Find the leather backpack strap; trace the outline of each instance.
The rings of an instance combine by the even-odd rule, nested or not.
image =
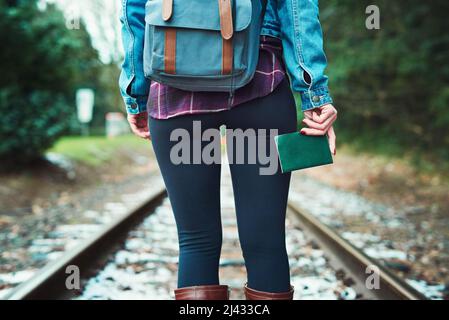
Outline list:
[[[232,39],[222,39],[222,73],[223,75],[230,74],[232,73],[233,65],[233,43]]]
[[[233,20],[231,0],[217,0],[219,4],[220,27],[221,31],[222,39],[222,74],[231,74],[233,67],[233,43],[232,39],[234,30],[233,29]]]
[[[228,40],[232,38],[233,34],[233,22],[232,13],[231,0],[216,0],[219,2],[220,24],[221,32],[223,39]]]
[[[165,33],[165,47],[164,58],[165,72],[168,74],[176,74],[176,29],[174,28],[166,28]]]
[[[168,21],[171,17],[173,12],[173,0],[163,0],[162,11],[162,16],[164,21]]]
[[[164,56],[165,72],[169,74],[176,74],[176,28],[167,28],[165,31],[165,51]],[[173,0],[162,0],[162,17],[164,21],[168,21],[171,17],[173,12]]]

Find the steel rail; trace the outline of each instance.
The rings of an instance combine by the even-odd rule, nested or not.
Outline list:
[[[424,295],[393,274],[382,265],[362,252],[340,236],[336,232],[305,210],[289,202],[288,206],[305,232],[311,234],[311,238],[315,239],[320,247],[329,255],[330,263],[335,267],[340,268],[356,279],[355,284],[357,293],[362,293],[364,299],[395,300],[428,300]],[[379,281],[379,287],[370,289],[365,284],[368,277],[375,268]],[[370,270],[366,270],[370,267]]]
[[[73,250],[69,251],[55,261],[52,261],[39,271],[29,280],[24,282],[12,290],[4,299],[13,300],[49,300],[68,299],[76,295],[76,291],[67,289],[66,282],[68,275],[66,271],[67,266],[73,265],[78,267],[80,271],[80,278],[83,279],[88,274],[93,272],[92,267],[105,262],[113,249],[126,239],[126,236],[130,230],[150,215],[166,196],[166,192],[165,188],[159,188],[150,193],[146,200],[138,204],[123,216],[115,221],[111,224],[104,227],[98,234],[82,243]]]
[[[32,278],[16,287],[4,298],[10,300],[36,300],[67,299],[74,296],[79,292],[67,289],[66,284],[67,275],[66,270],[67,266],[74,265],[80,269],[80,277],[84,279],[95,272],[94,267],[104,263],[110,255],[125,239],[130,230],[141,222],[149,215],[153,213],[155,209],[167,195],[165,189],[161,188],[151,193],[146,200],[130,210],[122,217],[106,227],[94,237],[85,241],[75,249],[66,253],[60,258],[50,263],[42,269]],[[354,287],[357,293],[361,293],[363,298],[369,299],[392,300],[427,300],[425,296],[393,274],[383,266],[356,248],[311,214],[289,202],[288,207],[290,214],[299,224],[310,238],[316,241],[319,246],[326,254],[335,270],[343,270],[347,277],[355,278]],[[366,270],[369,266],[377,268],[380,285],[378,289],[368,289],[365,285],[367,275]]]

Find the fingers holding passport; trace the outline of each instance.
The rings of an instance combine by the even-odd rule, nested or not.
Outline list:
[[[329,146],[332,153],[334,156],[336,153],[336,136],[335,132],[333,128],[333,124],[337,118],[337,111],[331,103],[326,105],[315,109],[304,111],[304,118],[302,122],[308,127],[301,128],[300,133],[304,135],[319,136],[327,134],[329,142]]]

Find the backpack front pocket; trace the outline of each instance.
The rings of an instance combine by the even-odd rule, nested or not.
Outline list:
[[[146,7],[146,27],[144,61],[146,75],[150,77],[152,73],[156,73],[184,77],[208,77],[231,76],[244,72],[248,65],[245,52],[247,39],[247,35],[244,31],[249,26],[252,16],[252,5],[251,0],[235,0],[235,16],[232,22],[233,31],[231,39],[224,39],[221,30],[220,19],[219,0],[173,0],[173,8],[169,19],[164,20],[162,9],[165,0],[148,0]]]

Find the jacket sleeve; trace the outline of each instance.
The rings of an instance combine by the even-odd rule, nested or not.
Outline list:
[[[145,29],[145,6],[146,0],[122,0],[122,10],[120,19],[122,30],[122,41],[125,54],[119,81],[120,91],[125,103],[127,112],[131,114],[135,114],[146,111],[146,104],[149,92],[150,85],[150,81],[145,78],[143,68],[143,52]]]
[[[292,89],[300,93],[303,111],[323,106],[332,102],[328,87],[328,78],[325,74],[325,69],[327,65],[327,61],[323,47],[323,36],[321,26],[319,19],[319,9],[318,0],[277,0],[277,11],[281,26],[281,30],[284,53],[284,57],[288,73],[292,81]]]

